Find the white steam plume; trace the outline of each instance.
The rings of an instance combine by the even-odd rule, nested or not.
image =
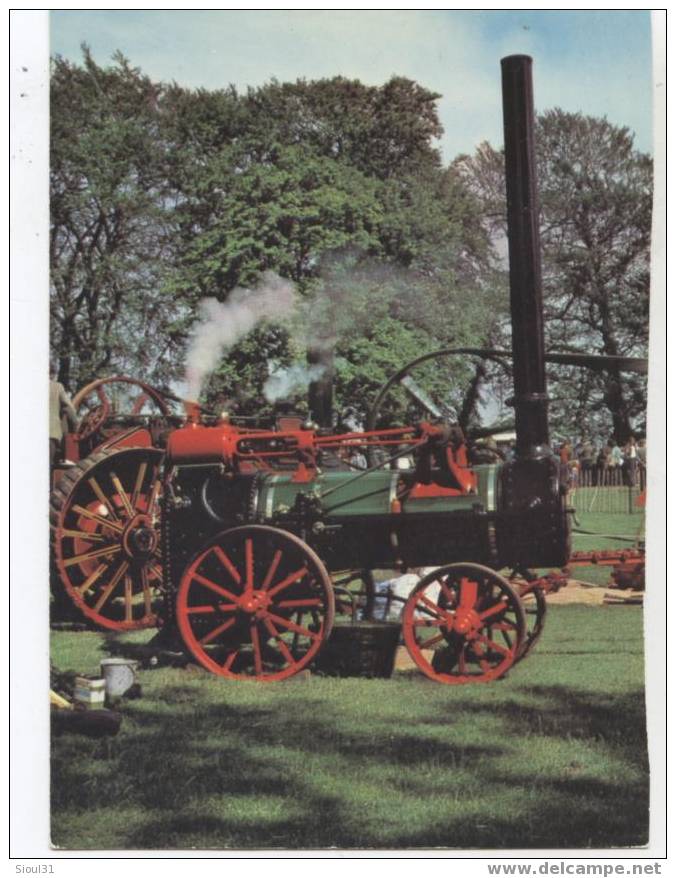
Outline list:
[[[236,288],[230,294],[226,302],[222,303],[213,298],[205,298],[200,304],[199,318],[192,331],[186,358],[186,375],[187,397],[191,400],[198,400],[205,378],[217,365],[222,355],[262,321],[280,321],[290,316],[296,305],[296,292],[292,283],[281,278],[273,272],[268,271],[263,274],[260,281],[254,289]]]
[[[322,365],[308,365],[301,363],[297,363],[289,367],[275,369],[265,382],[263,389],[267,401],[273,403],[307,388],[311,382],[319,379],[324,372],[326,367]]]

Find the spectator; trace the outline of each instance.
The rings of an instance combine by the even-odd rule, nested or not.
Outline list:
[[[627,468],[627,472],[629,484],[632,487],[636,485],[638,465],[639,463],[638,446],[634,437],[630,436],[629,440],[624,450],[624,455]]]
[[[361,470],[366,470],[368,467],[368,462],[366,457],[360,448],[354,448],[349,451],[348,463],[351,468]]]
[[[570,441],[566,439],[564,440],[559,449],[558,453],[562,464],[569,464],[571,460],[573,452]]]
[[[609,475],[610,461],[612,449],[609,443],[607,443],[602,446],[597,458],[597,485],[605,485],[609,483]]]
[[[50,467],[54,466],[56,462],[63,459],[63,435],[64,435],[62,418],[66,419],[69,430],[76,430],[78,421],[76,411],[66,391],[61,383],[56,380],[57,376],[56,366],[52,363],[50,367],[49,402],[49,443]]]
[[[596,451],[593,444],[587,439],[583,439],[581,449],[579,454],[580,472],[581,481],[583,485],[591,485],[593,473],[593,469],[596,461]]]
[[[610,459],[610,463],[609,465],[613,468],[618,468],[618,472],[622,467],[624,458],[623,457],[622,451],[619,446],[615,440],[611,440],[612,442]]]
[[[645,469],[647,464],[647,449],[646,438],[641,438],[638,443],[637,452],[639,460],[639,464]]]

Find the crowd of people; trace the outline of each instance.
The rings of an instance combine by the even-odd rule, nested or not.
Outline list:
[[[585,437],[574,443],[566,438],[556,450],[563,464],[567,465],[570,477],[571,487],[625,485],[635,487],[643,483],[646,466],[646,438],[637,439],[633,436],[622,446],[614,439],[594,441]]]

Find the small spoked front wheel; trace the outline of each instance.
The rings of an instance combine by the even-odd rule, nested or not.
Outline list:
[[[517,659],[526,633],[526,620],[523,606],[519,596],[507,580],[494,571],[476,564],[460,563],[439,568],[423,578],[411,594],[405,606],[402,619],[405,644],[417,666],[431,679],[446,684],[460,684],[491,681],[503,676]]]
[[[309,546],[293,534],[268,526],[251,525],[228,530],[211,539],[189,563],[180,581],[176,601],[177,623],[184,642],[197,661],[210,671],[226,678],[272,681],[281,680],[296,674],[312,661],[331,631],[334,615],[334,594],[329,576],[322,562]]]

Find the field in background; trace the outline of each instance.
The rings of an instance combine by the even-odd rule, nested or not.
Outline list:
[[[117,738],[97,741],[70,734],[54,738],[52,764],[52,842],[67,849],[304,848],[551,848],[632,846],[646,843],[648,822],[648,767],[645,728],[642,610],[634,606],[593,607],[551,606],[544,635],[533,653],[503,680],[485,686],[445,687],[428,681],[416,671],[398,673],[389,681],[313,677],[269,685],[227,682],[191,666],[140,671],[143,697],[123,704],[124,724]],[[100,659],[112,652],[134,652],[134,645],[148,641],[154,632],[121,635],[52,632],[52,659],[59,668],[97,673]],[[640,516],[580,516],[580,528],[607,534],[633,534],[640,524]],[[624,543],[582,535],[575,537],[575,549],[601,548]]]

